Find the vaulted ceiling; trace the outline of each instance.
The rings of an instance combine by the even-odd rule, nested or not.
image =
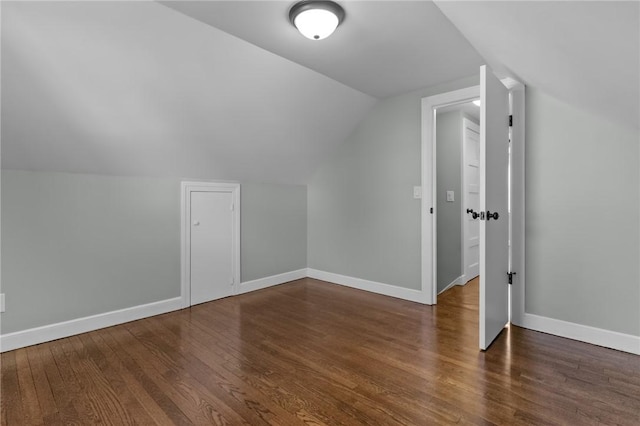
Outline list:
[[[35,170],[81,172],[115,175],[164,176],[301,183],[324,157],[345,139],[374,103],[375,99],[325,76],[153,2],[26,2],[2,5],[2,167]]]
[[[333,36],[318,43],[305,39],[288,23],[287,13],[292,1],[216,1],[114,2],[2,2],[2,166],[6,168],[110,174],[304,183],[318,165],[345,140],[378,99],[476,74],[484,60],[504,75],[510,75],[566,101],[637,126],[638,115],[638,3],[597,2],[590,6],[575,2],[453,2],[407,1],[343,1],[348,16]]]
[[[161,2],[169,7],[283,57],[305,66],[357,90],[378,98],[383,98],[477,74],[483,60],[470,44],[431,1],[343,1],[346,11],[345,21],[330,38],[317,42],[302,37],[288,21],[288,12],[294,1],[176,1]]]
[[[515,76],[529,86],[537,88],[567,103],[607,117],[612,121],[638,128],[640,127],[640,1],[491,1],[465,2],[436,0],[436,4],[477,50],[494,70],[505,75]]]

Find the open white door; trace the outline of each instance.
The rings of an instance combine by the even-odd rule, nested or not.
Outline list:
[[[486,350],[509,322],[508,301],[508,232],[508,158],[509,136],[509,95],[507,89],[488,67],[482,66],[480,70],[481,111],[480,118],[480,209],[481,213],[480,230],[480,270],[479,341],[480,349]]]

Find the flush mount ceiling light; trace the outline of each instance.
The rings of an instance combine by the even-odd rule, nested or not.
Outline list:
[[[291,23],[306,37],[313,40],[321,40],[331,35],[343,20],[345,15],[344,9],[339,5],[332,1],[310,0],[301,1],[293,5],[289,12],[289,18]]]

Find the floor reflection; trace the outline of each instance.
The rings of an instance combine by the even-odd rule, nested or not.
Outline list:
[[[640,357],[514,327],[506,328],[486,352],[478,350],[478,281],[451,288],[439,297],[438,306],[428,306],[309,279],[305,279],[262,290],[206,303],[178,311],[2,354],[3,418],[10,424],[85,424],[87,418],[96,423],[125,424],[309,424],[317,425],[394,424],[414,425],[449,424],[640,424]],[[28,421],[12,421],[26,416]]]

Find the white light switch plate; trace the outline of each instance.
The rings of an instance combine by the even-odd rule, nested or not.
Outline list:
[[[422,195],[422,190],[421,186],[414,186],[413,189],[413,198],[416,199],[421,199]]]
[[[447,191],[446,194],[446,198],[447,202],[455,202],[454,191]]]

